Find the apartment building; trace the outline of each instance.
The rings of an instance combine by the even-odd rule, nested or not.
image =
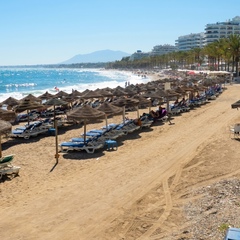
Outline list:
[[[163,45],[158,45],[154,46],[151,52],[150,51],[150,56],[155,56],[167,54],[173,52],[177,50],[176,46],[174,46],[169,44],[165,44]]]
[[[205,38],[204,45],[206,45],[220,39],[221,38],[226,38],[233,34],[240,34],[240,16],[237,16],[230,20],[223,22],[219,22],[212,24],[207,24],[205,28]]]
[[[205,35],[202,31],[202,33],[193,33],[186,35],[178,37],[178,38],[175,42],[176,47],[178,51],[188,51],[195,48],[202,48],[204,45],[204,39]]]

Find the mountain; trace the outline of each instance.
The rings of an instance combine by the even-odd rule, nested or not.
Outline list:
[[[68,60],[61,62],[61,64],[65,64],[84,63],[90,63],[107,62],[112,62],[117,60],[121,60],[123,57],[127,57],[131,55],[131,54],[120,51],[106,50],[99,50],[101,51],[97,51],[87,54],[80,54],[76,55]]]

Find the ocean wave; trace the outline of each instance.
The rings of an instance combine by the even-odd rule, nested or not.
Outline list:
[[[69,93],[73,90],[77,90],[81,92],[87,89],[94,90],[98,88],[102,89],[107,87],[114,88],[118,86],[125,87],[125,83],[134,84],[146,83],[151,79],[140,77],[132,72],[128,71],[111,70],[99,69],[15,69],[17,70],[11,69],[15,76],[20,72],[22,76],[18,78],[12,77],[4,78],[1,74],[0,85],[0,102],[6,99],[11,96],[17,99],[21,99],[30,93],[38,97],[40,95],[47,91],[52,94],[57,94],[55,87],[62,91]],[[5,69],[1,69],[0,73],[5,73]]]
[[[23,87],[30,87],[37,86],[37,84],[35,83],[18,83],[20,84],[15,83],[11,83],[9,84],[4,85],[6,86],[4,87],[9,88],[16,87],[14,88]]]

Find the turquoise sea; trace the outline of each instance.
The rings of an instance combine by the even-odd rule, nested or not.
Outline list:
[[[126,82],[130,84],[145,83],[151,79],[141,77],[131,72],[100,69],[68,69],[58,68],[54,69],[50,68],[17,68],[10,67],[8,68],[0,68],[0,102],[1,102],[11,96],[17,99],[21,99],[22,98],[30,93],[36,96],[39,96],[47,91],[53,94],[57,93],[57,89],[70,93],[74,90],[77,90],[81,92],[87,89],[92,90],[99,88],[103,88],[107,87],[114,88],[118,86],[124,87]]]

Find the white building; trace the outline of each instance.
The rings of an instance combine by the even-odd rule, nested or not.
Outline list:
[[[179,38],[175,41],[177,50],[180,51],[188,51],[195,48],[202,48],[204,45],[204,40],[205,36],[203,32],[201,33],[191,33],[191,34],[178,37]]]
[[[154,46],[151,52],[150,51],[150,56],[155,56],[167,54],[172,52],[176,51],[176,47],[172,45],[168,44],[163,44],[165,45],[158,45]]]
[[[139,60],[145,57],[149,57],[149,53],[145,53],[140,50],[138,50],[130,56],[129,60],[133,61],[134,60]]]
[[[212,24],[207,24],[205,28],[205,45],[206,45],[220,39],[221,38],[228,38],[230,35],[235,34],[240,34],[240,16],[237,16],[231,20],[229,20],[225,22],[219,22]]]

